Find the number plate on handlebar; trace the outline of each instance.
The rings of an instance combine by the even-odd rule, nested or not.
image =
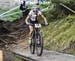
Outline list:
[[[35,28],[41,28],[41,24],[35,24]]]

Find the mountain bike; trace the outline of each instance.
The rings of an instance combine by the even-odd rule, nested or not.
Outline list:
[[[36,51],[37,56],[41,56],[43,52],[43,38],[41,30],[40,32],[41,24],[40,23],[36,23],[35,25],[34,23],[33,29],[34,29],[32,33],[31,41],[30,46],[30,51],[33,55],[35,52]]]

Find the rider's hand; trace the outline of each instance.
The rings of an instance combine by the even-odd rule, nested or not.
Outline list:
[[[45,22],[46,27],[48,24],[48,22]]]

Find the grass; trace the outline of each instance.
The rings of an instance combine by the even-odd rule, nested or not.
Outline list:
[[[8,21],[12,22],[18,18],[20,18],[22,15],[22,13],[21,13],[19,8],[6,14],[7,15],[8,15],[10,16],[6,16],[2,18],[2,20],[7,21]],[[18,13],[13,15],[9,15],[10,14],[17,13],[15,12],[20,12]]]
[[[63,19],[57,20],[53,22],[50,22],[48,27],[47,28],[43,28],[42,30],[44,34],[44,41],[45,39],[44,43],[44,47],[49,50],[61,51],[65,49],[70,47],[71,41],[75,41],[75,23],[74,19],[75,21],[75,16],[69,16]],[[70,49],[74,51],[71,47],[69,50],[70,52]]]
[[[15,61],[23,61],[18,57],[16,55],[15,59],[16,57]]]
[[[9,16],[5,16],[0,19],[4,20],[4,21],[9,21],[12,22],[18,18],[20,18],[22,16],[22,13],[20,12],[20,9],[18,8],[15,10],[12,11],[4,15],[9,15]],[[2,9],[0,8],[0,14],[1,14],[9,10],[9,9]],[[19,12],[19,13],[12,15],[11,14],[16,13],[16,12]],[[10,14],[10,15],[9,15]]]

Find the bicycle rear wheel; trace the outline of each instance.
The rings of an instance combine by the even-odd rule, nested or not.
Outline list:
[[[41,56],[43,52],[43,40],[42,33],[39,33],[35,36],[37,36],[36,39],[36,52],[37,56]]]

